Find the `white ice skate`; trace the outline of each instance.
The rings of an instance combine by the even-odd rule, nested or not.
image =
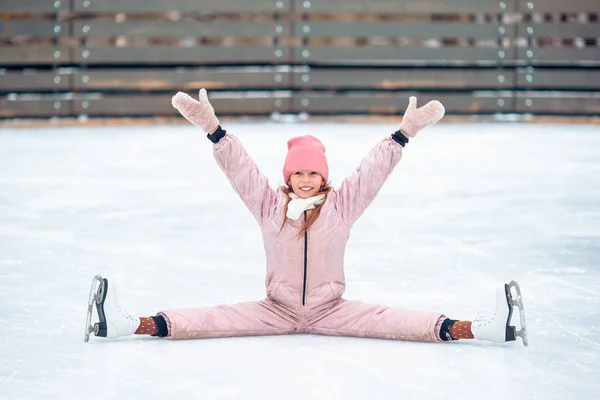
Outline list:
[[[516,281],[512,281],[496,291],[496,303],[495,310],[491,316],[475,319],[472,324],[472,333],[476,339],[502,343],[509,341],[515,341],[517,337],[521,337],[524,345],[528,345],[527,335],[524,311],[520,287]],[[518,331],[515,326],[510,325],[514,306],[519,309],[520,319],[520,328]],[[510,291],[513,287],[515,290],[515,295]]]
[[[140,323],[139,318],[132,316],[120,306],[114,288],[109,289],[108,280],[100,275],[96,275],[93,279],[88,300],[88,309],[86,321],[85,342],[89,342],[89,337],[91,333],[100,337],[113,338],[130,335],[134,334]],[[93,307],[95,303],[99,321],[92,326],[91,323]]]

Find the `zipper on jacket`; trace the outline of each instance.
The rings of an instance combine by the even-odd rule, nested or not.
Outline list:
[[[304,237],[304,268],[303,285],[302,304],[304,307],[305,303],[306,292],[307,276],[307,232],[305,232]],[[304,211],[304,220],[306,223],[307,217],[307,211]]]

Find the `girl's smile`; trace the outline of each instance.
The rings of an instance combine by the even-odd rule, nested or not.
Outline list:
[[[320,191],[323,184],[323,179],[320,174],[314,171],[306,170],[294,172],[290,177],[289,185],[297,196],[304,199],[317,195]]]

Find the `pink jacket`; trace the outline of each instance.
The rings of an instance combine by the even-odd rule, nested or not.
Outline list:
[[[273,190],[235,136],[228,134],[214,146],[215,158],[235,189],[261,226],[267,261],[266,287],[268,296],[264,300],[209,307],[168,310],[159,312],[165,319],[171,339],[213,338],[256,335],[273,335],[302,333],[418,341],[440,342],[440,326],[446,317],[442,313],[411,310],[346,300],[341,297],[345,289],[344,254],[351,227],[373,200],[402,156],[402,147],[390,138],[384,139],[368,154],[354,173],[343,181],[339,189],[328,193],[319,217],[305,236],[297,237],[302,220],[295,221],[288,219],[280,233],[287,196],[281,189]]]
[[[268,299],[295,307],[305,305],[309,310],[341,297],[345,289],[344,262],[345,248],[352,226],[374,199],[402,156],[402,147],[390,137],[383,139],[368,153],[354,173],[345,179],[339,188],[328,194],[319,217],[310,229],[306,237],[297,237],[303,217],[296,221],[288,219],[282,231],[280,231],[284,216],[284,207],[288,197],[281,189],[274,190],[235,136],[228,134],[214,146],[214,156],[235,190],[258,222],[262,231],[267,262],[266,285]]]

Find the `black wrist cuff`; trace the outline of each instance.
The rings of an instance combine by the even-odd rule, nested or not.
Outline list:
[[[160,337],[164,337],[168,336],[169,332],[168,331],[168,327],[166,321],[163,316],[159,315],[160,316],[153,316],[151,317],[157,326],[158,330],[158,332],[156,336]]]
[[[409,142],[409,139],[399,130],[393,133],[392,135],[392,139],[398,143],[403,147]]]
[[[217,143],[225,136],[226,132],[224,129],[222,129],[220,125],[219,125],[216,131],[212,134],[207,134],[207,138],[212,142],[215,144]]]

